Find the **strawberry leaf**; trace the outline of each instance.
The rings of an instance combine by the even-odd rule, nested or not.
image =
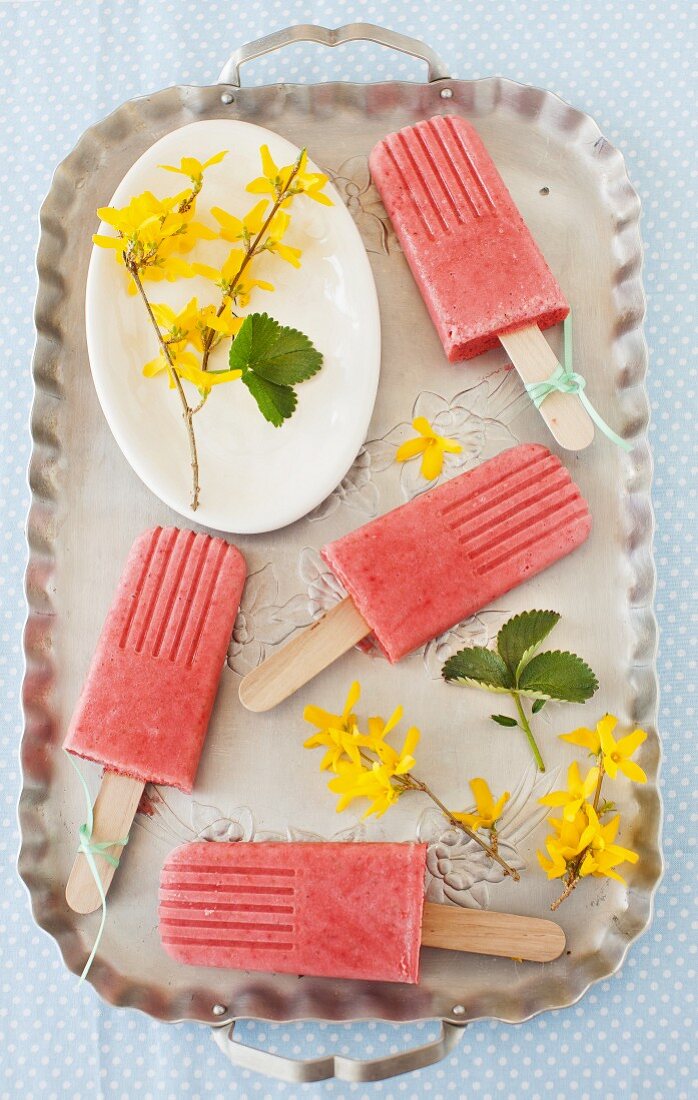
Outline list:
[[[510,716],[499,714],[493,714],[489,716],[493,721],[501,726],[511,728],[518,726],[518,722]]]
[[[514,686],[513,676],[498,653],[484,647],[472,647],[461,650],[446,661],[442,671],[444,679],[497,692],[507,692],[512,690]]]
[[[255,400],[264,418],[275,426],[280,427],[284,421],[292,416],[297,404],[297,400],[293,387],[272,383],[252,371],[248,371],[243,375],[241,380],[246,386]]]
[[[561,615],[552,611],[530,610],[514,616],[503,625],[497,636],[497,650],[514,677],[520,674],[526,663],[559,621]]]
[[[310,378],[321,369],[323,358],[306,335],[299,331],[280,324],[266,314],[253,313],[247,316],[231,346],[229,360],[231,368],[242,370],[243,374],[250,371],[269,382],[279,385],[293,386]]]
[[[533,656],[522,671],[518,681],[517,689],[520,694],[530,698],[549,699],[581,703],[590,698],[598,688],[598,682],[594,673],[580,657],[568,652],[550,651]]]

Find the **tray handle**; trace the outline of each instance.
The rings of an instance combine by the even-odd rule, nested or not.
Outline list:
[[[336,1078],[348,1082],[368,1082],[382,1080],[423,1068],[442,1060],[453,1050],[462,1037],[465,1027],[442,1019],[440,1035],[434,1040],[421,1046],[372,1060],[359,1060],[337,1055],[330,1055],[308,1060],[292,1059],[241,1043],[234,1039],[235,1022],[213,1029],[213,1038],[219,1048],[235,1066],[255,1071],[277,1079],[300,1084]]]
[[[370,41],[428,62],[428,82],[449,78],[450,74],[434,50],[421,41],[370,23],[352,23],[335,29],[331,29],[309,24],[299,24],[273,33],[241,46],[233,52],[222,68],[217,83],[240,88],[240,68],[242,64],[296,42],[307,41],[331,47],[354,41]]]

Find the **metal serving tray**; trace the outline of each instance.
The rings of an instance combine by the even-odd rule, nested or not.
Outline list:
[[[638,201],[621,159],[590,118],[549,93],[501,79],[453,81],[428,47],[378,28],[358,24],[335,31],[297,27],[237,51],[212,87],[175,87],[126,103],[85,134],[57,172],[41,212],[35,377],[25,652],[21,875],[30,889],[35,920],[55,937],[70,969],[79,973],[94,938],[99,916],[78,917],[65,905],[64,888],[85,810],[75,775],[59,747],[128,547],[141,529],[178,520],[144,488],[119,452],[97,403],[84,346],[84,289],[96,212],[145,148],[168,132],[193,120],[223,117],[254,121],[306,146],[337,184],[364,238],[379,289],[383,327],[382,381],[368,440],[343,483],[317,511],[280,533],[237,539],[251,569],[193,798],[152,788],[110,895],[108,926],[89,979],[103,998],[169,1021],[191,1019],[218,1025],[243,1017],[408,1020],[441,1017],[446,1027],[437,1044],[375,1063],[324,1060],[283,1068],[222,1039],[238,1061],[307,1081],[335,1073],[358,1081],[417,1067],[442,1056],[466,1021],[485,1016],[513,1022],[575,1002],[592,982],[613,973],[650,919],[652,894],[660,875],[657,710],[648,420]],[[367,172],[367,153],[383,134],[436,113],[459,113],[474,120],[574,308],[576,362],[601,413],[635,444],[628,456],[599,437],[588,451],[562,455],[590,504],[596,526],[588,543],[573,556],[395,667],[356,650],[280,708],[260,717],[245,712],[236,700],[239,677],[339,596],[316,552],[320,545],[421,491],[413,465],[396,466],[393,452],[414,414],[426,414],[463,442],[463,463],[474,464],[521,439],[555,446],[500,351],[459,366],[448,365]],[[546,829],[536,796],[553,787],[573,755],[553,734],[596,720],[607,709],[651,732],[640,758],[650,777],[647,786],[614,785],[623,814],[622,842],[640,852],[626,887],[606,880],[588,880],[557,913],[568,937],[568,953],[546,966],[425,950],[418,987],[184,968],[163,953],[155,927],[158,872],[169,849],[186,838],[354,837],[429,840],[430,899],[544,915],[555,894],[534,861]],[[360,810],[337,817],[315,754],[303,750],[302,706],[310,700],[335,709],[354,677],[362,681],[366,711],[388,713],[399,701],[423,732],[417,770],[451,807],[469,803],[467,778],[484,774],[494,789],[514,792],[501,832],[510,858],[525,869],[519,886],[506,880],[460,845],[417,794],[403,799],[380,823],[357,824]],[[491,700],[484,693],[445,687],[438,678],[443,659],[462,644],[486,642],[510,613],[546,605],[563,613],[554,643],[585,655],[599,675],[601,690],[585,708],[549,706],[538,721],[549,773],[535,775],[524,739],[489,723]],[[369,38],[428,60],[429,82],[239,88],[239,63],[299,38],[327,44]],[[84,765],[91,788],[97,789],[98,769]]]

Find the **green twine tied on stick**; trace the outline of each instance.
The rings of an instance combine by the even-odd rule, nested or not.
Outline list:
[[[583,376],[573,370],[572,331],[571,311],[563,323],[563,338],[564,342],[563,363],[559,363],[548,379],[537,383],[525,383],[525,387],[534,404],[538,409],[550,394],[557,392],[578,396],[583,405],[596,425],[609,440],[628,453],[632,448],[632,444],[620,436],[607,424],[594,407],[585,393],[586,381]]]
[[[96,955],[106,925],[107,909],[106,893],[96,864],[95,855],[102,858],[115,868],[119,866],[119,858],[110,854],[109,849],[116,846],[124,848],[127,844],[130,837],[104,841],[93,841],[92,837],[94,822],[92,799],[86,782],[77,764],[71,755],[65,752],[79,779],[84,793],[87,809],[87,820],[78,830],[79,840],[78,851],[84,855],[93,878],[100,897],[102,914],[100,924],[94,944],[80,977],[79,984],[83,982],[89,971]]]

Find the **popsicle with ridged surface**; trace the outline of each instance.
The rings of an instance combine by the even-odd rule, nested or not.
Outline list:
[[[476,130],[466,119],[456,116],[436,116],[387,136],[373,148],[370,158],[371,173],[449,361],[454,362],[472,358],[502,343],[526,383],[541,383],[553,373],[558,361],[540,331],[563,321],[570,307]],[[578,399],[571,394],[553,393],[541,404],[541,413],[559,444],[570,449],[582,449],[593,440],[593,423]]]
[[[424,902],[426,845],[413,843],[222,843],[196,842],[179,847],[167,858],[161,874],[159,898],[159,932],[165,952],[186,965],[300,974],[309,976],[414,983],[418,982],[420,945],[545,961],[557,957],[564,948],[565,936],[554,922],[499,913],[473,912]]]
[[[348,599],[244,678],[239,691],[243,704],[253,710],[265,710],[281,701],[367,634],[372,633],[392,663],[463,621],[506,592],[555,563],[584,543],[592,524],[586,501],[560,460],[541,445],[523,443],[429,491],[322,548],[321,555],[348,592]]]
[[[89,672],[69,726],[64,746],[72,754],[103,765],[106,770],[94,809],[93,841],[126,836],[146,781],[191,792],[246,575],[245,561],[238,549],[224,540],[187,530],[160,527],[145,532],[134,541],[96,647]],[[78,856],[67,889],[68,902],[84,913],[98,907],[101,899],[83,855]],[[97,859],[104,884],[108,884],[114,869],[104,860]]]

